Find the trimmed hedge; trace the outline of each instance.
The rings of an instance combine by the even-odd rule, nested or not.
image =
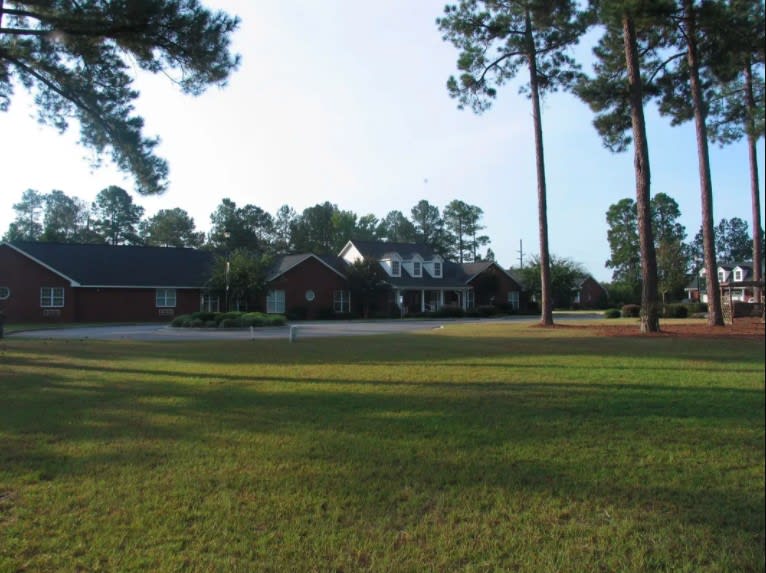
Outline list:
[[[685,305],[681,304],[667,304],[663,306],[662,313],[662,318],[687,318],[689,314],[689,310]]]
[[[614,319],[619,318],[621,317],[621,313],[620,309],[612,308],[604,311],[604,317],[608,319]]]
[[[622,317],[629,318],[636,318],[640,317],[640,312],[641,308],[640,305],[632,304],[627,304],[622,307],[621,312]]]
[[[259,312],[246,313],[237,311],[222,313],[196,312],[191,314],[181,315],[174,318],[170,323],[172,327],[213,328],[233,328],[271,326],[281,326],[286,324],[286,318],[282,315],[267,314]]]

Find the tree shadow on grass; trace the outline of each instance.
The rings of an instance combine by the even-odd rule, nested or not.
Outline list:
[[[169,359],[165,368],[127,366],[140,358],[142,347],[103,366],[58,350],[53,354],[25,345],[23,355],[2,356],[3,365],[15,374],[0,377],[0,466],[6,482],[82,480],[107,467],[112,473],[139,468],[148,478],[159,473],[199,472],[183,478],[218,483],[220,488],[245,488],[263,477],[261,466],[277,468],[269,477],[296,496],[307,490],[327,504],[313,519],[330,519],[333,506],[342,505],[359,519],[401,529],[415,526],[438,498],[453,506],[466,497],[497,511],[486,492],[510,503],[523,499],[551,498],[564,504],[593,503],[598,507],[617,505],[634,514],[659,505],[669,521],[709,528],[724,538],[763,538],[763,495],[748,483],[720,480],[720,468],[709,462],[711,450],[730,460],[723,467],[741,465],[753,472],[763,467],[764,390],[711,386],[704,368],[699,368],[700,383],[694,387],[652,383],[562,382],[551,372],[541,382],[408,380],[406,362],[394,379],[360,379],[339,375],[293,378],[259,373],[257,366],[247,375],[227,372],[227,361],[192,380],[179,352]],[[544,359],[539,365],[447,363],[451,367],[544,369]],[[348,366],[348,357],[337,356],[319,364],[315,355],[302,364]],[[238,475],[211,474],[218,461],[238,466]],[[91,360],[105,361],[103,350],[91,349]],[[186,361],[198,361],[199,355],[186,350]],[[607,373],[624,365],[595,366]],[[687,350],[691,361],[706,353]],[[190,451],[200,460],[197,467],[189,461]],[[378,360],[366,366],[397,364]],[[642,364],[649,378],[654,367]]]

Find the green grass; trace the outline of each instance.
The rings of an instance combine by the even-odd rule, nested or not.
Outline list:
[[[764,571],[764,351],[762,341],[661,338],[594,338],[581,329],[538,329],[519,325],[450,326],[427,334],[288,341],[166,343],[0,340],[0,571],[647,571]]]

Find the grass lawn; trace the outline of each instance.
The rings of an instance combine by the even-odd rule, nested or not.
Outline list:
[[[663,337],[603,337],[582,328],[539,329],[523,325],[452,326],[424,334],[312,340],[174,343],[0,340],[0,572],[23,571],[568,571],[764,571],[764,340]]]

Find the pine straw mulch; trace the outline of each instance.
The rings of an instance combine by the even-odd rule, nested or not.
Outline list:
[[[639,330],[639,325],[613,325],[605,324],[582,326],[574,326],[574,328],[586,328],[601,336],[611,336],[615,337],[636,336],[729,339],[733,338],[755,340],[765,340],[766,326],[761,318],[735,318],[734,324],[721,327],[712,327],[705,324],[691,324],[685,323],[675,324],[671,321],[666,320],[661,322],[661,332],[642,335]]]

